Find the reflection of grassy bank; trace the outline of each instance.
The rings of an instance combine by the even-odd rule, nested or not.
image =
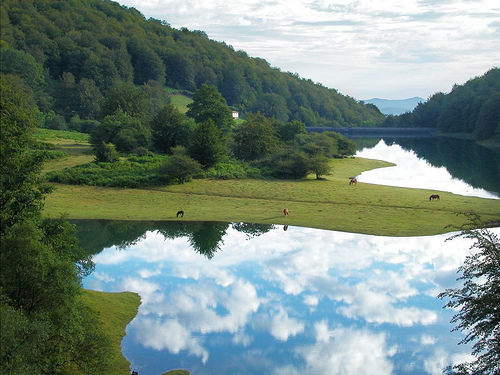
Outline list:
[[[198,180],[182,185],[175,185],[152,189],[127,189],[58,185],[54,185],[55,191],[46,198],[45,214],[54,217],[66,212],[69,218],[84,219],[151,220],[177,220],[175,213],[181,209],[185,211],[183,220],[202,221],[249,222],[271,224],[283,224],[378,235],[399,236],[429,235],[448,232],[447,225],[461,225],[464,219],[456,214],[471,211],[477,213],[486,222],[500,222],[500,201],[427,190],[390,187],[360,183],[350,186],[347,179],[365,170],[390,165],[379,161],[353,158],[349,159],[332,160],[334,173],[325,180],[281,181],[259,180]],[[429,201],[429,194],[441,194],[441,201]],[[282,213],[284,206],[290,209],[290,217],[285,218]]]
[[[137,294],[128,292],[120,293],[106,293],[86,290],[83,297],[85,302],[90,308],[98,313],[104,329],[111,341],[112,345],[111,361],[112,374],[130,374],[130,364],[123,356],[121,352],[121,342],[125,334],[125,329],[128,324],[136,315],[140,302],[140,298]]]

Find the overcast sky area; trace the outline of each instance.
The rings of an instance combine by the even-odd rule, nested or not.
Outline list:
[[[174,28],[186,27],[190,30],[202,30],[213,40],[224,42],[246,52],[249,56],[262,58],[281,71],[294,73],[359,100],[375,98],[402,99],[418,96],[425,99],[437,92],[449,93],[454,84],[463,84],[472,78],[482,75],[492,68],[500,66],[500,1],[496,0],[232,0],[118,0],[120,4],[138,9],[147,19],[151,17],[168,22]]]

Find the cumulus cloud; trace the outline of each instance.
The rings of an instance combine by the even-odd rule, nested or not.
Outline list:
[[[136,335],[135,339],[144,346],[152,348],[158,351],[165,349],[169,350],[172,354],[177,354],[182,350],[186,350],[191,354],[202,358],[203,364],[208,360],[209,354],[207,350],[203,348],[202,342],[201,338],[192,336],[190,332],[181,324],[175,320],[169,320],[161,321],[156,319],[144,318],[134,320],[132,324],[135,329]]]
[[[289,316],[287,312],[280,305],[276,310],[272,310],[267,314],[263,314],[254,320],[253,324],[256,329],[268,331],[272,336],[280,341],[285,342],[290,338],[304,331],[305,324],[302,322],[294,318]]]
[[[349,296],[349,305],[337,308],[339,312],[349,318],[362,318],[369,322],[378,324],[387,323],[395,324],[399,326],[411,326],[418,324],[428,325],[437,322],[437,315],[434,311],[412,307],[396,307],[394,302],[388,295],[372,291],[362,284],[358,284],[352,291],[352,295]]]
[[[494,0],[440,2],[415,0],[406,1],[386,0],[335,1],[317,0],[278,0],[270,2],[251,0],[228,1],[188,0],[120,0],[121,4],[135,7],[146,16],[165,20],[177,28],[183,27],[205,31],[212,39],[223,41],[256,57],[261,57],[285,71],[290,71],[359,99],[378,97],[400,99],[419,95],[425,98],[438,91],[448,92],[454,83],[461,83],[488,70],[498,63],[500,56],[497,47],[500,43],[498,28],[499,9]]]
[[[364,374],[392,374],[394,366],[391,359],[397,352],[397,348],[388,346],[385,334],[371,332],[365,329],[360,330],[349,328],[332,328],[328,326],[327,322],[323,321],[315,324],[316,336],[316,344],[308,346],[304,346],[296,349],[296,353],[304,359],[306,363],[302,373],[326,374],[341,374],[345,375]]]

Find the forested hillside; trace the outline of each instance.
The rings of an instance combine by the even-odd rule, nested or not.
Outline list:
[[[309,126],[376,126],[383,122],[384,117],[375,106],[363,104],[332,89],[272,67],[263,59],[250,57],[243,51],[236,51],[229,45],[211,40],[203,31],[171,28],[166,21],[145,18],[139,11],[108,0],[4,0],[1,5],[1,72],[21,76],[33,91],[40,113],[39,118],[44,126],[61,129],[82,126],[81,121],[85,121],[83,128],[90,126],[88,121],[101,119],[103,101],[120,85],[128,84],[140,87],[149,107],[143,111],[153,115],[168,98],[163,88],[167,86],[190,94],[204,84],[215,85],[231,107],[243,116],[247,113],[260,111],[264,115],[284,122],[298,120]],[[123,92],[134,91],[121,88]]]
[[[430,97],[427,102],[418,104],[414,111],[397,117],[389,116],[385,122],[385,126],[408,127],[437,127],[442,133],[470,133],[476,140],[493,139],[500,142],[500,68],[493,68],[482,76],[471,79],[463,85],[455,85],[449,94],[437,93]]]

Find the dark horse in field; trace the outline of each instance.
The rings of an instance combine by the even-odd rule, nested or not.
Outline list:
[[[434,195],[430,195],[429,200],[429,201],[434,200],[440,200],[440,196],[436,194],[432,194]]]
[[[179,217],[179,216],[182,217],[184,216],[184,212],[185,211],[181,210],[177,212],[176,216]]]
[[[283,212],[284,212],[284,216],[289,216],[289,211],[286,207]]]
[[[353,178],[352,178],[349,183],[349,185],[357,184],[357,179]]]

